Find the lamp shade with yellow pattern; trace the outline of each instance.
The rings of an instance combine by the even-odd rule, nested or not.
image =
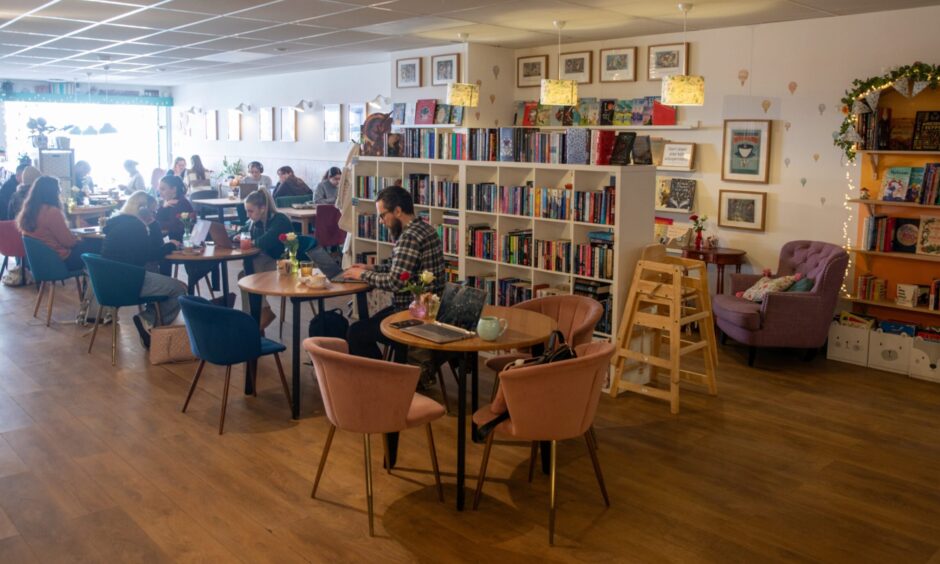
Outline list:
[[[451,83],[447,85],[446,104],[457,106],[472,107],[478,107],[480,90],[478,85],[467,83]]]
[[[704,105],[704,77],[692,75],[675,75],[663,78],[662,83],[662,103],[667,105],[676,106],[700,106]]]
[[[542,105],[565,106],[573,106],[578,104],[578,89],[576,80],[548,79],[541,79],[540,102]]]

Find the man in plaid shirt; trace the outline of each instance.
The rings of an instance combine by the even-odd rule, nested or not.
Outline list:
[[[380,331],[380,322],[393,313],[407,309],[413,299],[412,295],[403,289],[406,283],[401,274],[406,273],[413,278],[419,276],[425,269],[434,275],[434,281],[428,290],[439,295],[443,290],[445,275],[445,265],[441,241],[435,228],[415,217],[413,201],[409,192],[399,186],[392,186],[382,190],[376,198],[376,208],[379,219],[389,230],[392,237],[396,242],[390,259],[378,265],[355,265],[346,271],[345,276],[349,278],[360,279],[373,287],[394,292],[393,305],[364,320],[355,323],[349,328],[348,341],[351,354],[378,359],[382,357],[377,342],[391,343]]]

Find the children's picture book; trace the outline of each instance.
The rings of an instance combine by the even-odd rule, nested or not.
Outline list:
[[[910,176],[908,190],[904,201],[920,203],[923,188],[924,172],[925,171],[924,167],[912,167]]]
[[[656,179],[655,190],[656,188],[654,209],[658,211],[671,211],[666,204],[668,204],[671,191],[671,183],[672,177],[666,177],[658,176]]]
[[[936,151],[940,149],[940,111],[918,111],[916,115],[913,135],[912,150]]]
[[[515,107],[513,125],[518,126],[522,126],[524,121],[525,113],[526,101],[518,100],[514,102],[514,109]]]
[[[677,116],[676,107],[662,104],[658,100],[653,103],[653,125],[676,125],[677,121]]]
[[[563,126],[571,126],[576,124],[574,115],[578,106],[563,106],[561,109],[561,121]]]
[[[652,156],[651,140],[647,134],[642,136],[637,136],[634,142],[632,152],[633,160],[633,164],[638,165],[648,165],[653,163]]]
[[[920,220],[919,232],[916,250],[917,254],[940,256],[940,217],[922,216]]]
[[[643,125],[645,110],[646,98],[638,98],[632,100],[632,104],[631,125]]]
[[[416,103],[406,103],[406,106],[404,122],[405,125],[415,125],[416,111]]]
[[[528,101],[524,103],[523,117],[522,126],[533,126],[537,125],[538,111],[538,103],[534,101]]]
[[[549,121],[547,125],[552,126],[559,126],[563,125],[564,106],[547,106],[548,110],[548,117]]]
[[[692,212],[694,208],[694,199],[697,182],[695,179],[681,178],[672,178],[670,182],[670,189],[669,196],[667,200],[667,208],[687,212]]]
[[[911,167],[891,167],[885,172],[882,184],[882,189],[881,200],[888,201],[906,201],[911,174]]]
[[[579,125],[598,125],[600,104],[597,98],[590,97],[588,98],[581,98],[579,101],[579,108],[580,118]]]
[[[396,133],[390,133],[386,135],[385,150],[385,156],[390,157],[401,157],[403,148],[402,139],[402,134]]]
[[[613,123],[617,101],[613,99],[602,99],[600,102],[600,108],[599,119],[597,123],[599,125],[613,125]]]
[[[899,217],[895,219],[895,225],[891,247],[892,251],[897,252],[916,253],[917,245],[920,224],[920,220],[915,218],[903,218]]]
[[[618,99],[616,102],[613,119],[613,125],[631,125],[632,119],[632,100],[622,99]]]
[[[550,106],[538,104],[537,107],[536,121],[535,126],[548,126],[551,120],[551,115],[553,112],[554,106]]]
[[[630,132],[620,131],[617,135],[610,161],[610,165],[626,165],[630,164],[632,150],[636,136],[636,132]]]
[[[436,112],[436,100],[432,99],[425,99],[423,100],[418,100],[416,104],[415,125],[429,125],[434,124]]]
[[[888,145],[888,150],[911,150],[914,132],[914,119],[910,118],[893,118],[890,122],[890,129]]]
[[[404,125],[405,123],[406,103],[395,103],[393,105],[392,116],[394,125]]]
[[[434,124],[449,124],[450,122],[451,106],[447,104],[437,104],[435,109],[435,113]]]
[[[499,160],[505,162],[512,162],[514,159],[514,128],[502,127],[499,130]]]
[[[465,106],[458,106],[454,105],[456,106],[451,106],[450,117],[450,123],[457,126],[463,125],[464,114]]]
[[[566,157],[565,162],[569,164],[586,164],[589,162],[590,148],[590,143],[589,130],[584,128],[573,128],[566,131],[565,153]]]

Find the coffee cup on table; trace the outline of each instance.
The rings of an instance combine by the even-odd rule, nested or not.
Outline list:
[[[484,316],[479,319],[477,326],[477,333],[480,338],[487,341],[493,341],[501,337],[508,327],[508,320],[492,316]]]

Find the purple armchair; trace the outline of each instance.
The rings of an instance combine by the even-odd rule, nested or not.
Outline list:
[[[731,280],[731,294],[715,295],[713,302],[713,310],[716,322],[721,332],[722,344],[727,336],[750,347],[748,365],[753,366],[757,347],[774,347],[803,348],[813,352],[825,343],[832,317],[843,281],[848,259],[846,251],[837,245],[813,241],[791,241],[782,247],[776,277],[801,273],[815,283],[809,292],[775,292],[767,294],[762,303],[756,303],[734,296],[739,292],[744,291],[761,278],[761,274],[733,274]]]

